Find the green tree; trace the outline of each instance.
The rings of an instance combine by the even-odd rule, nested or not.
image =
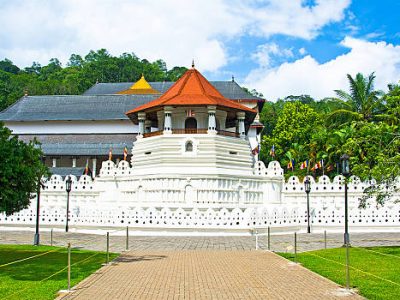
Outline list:
[[[385,107],[384,111],[380,117],[384,121],[390,125],[400,125],[400,85],[389,85],[389,91],[382,99],[385,105]]]
[[[6,58],[4,60],[0,61],[0,70],[10,73],[14,74],[18,74],[20,71],[20,70],[17,66],[12,63],[12,61]]]
[[[307,105],[297,101],[295,102],[286,102],[278,117],[276,124],[270,136],[264,136],[262,142],[263,150],[269,150],[274,144],[277,159],[281,160],[284,166],[288,163],[290,157],[296,160],[297,163],[310,158],[310,142],[313,132],[322,124],[322,120],[318,114],[311,108]]]
[[[48,171],[41,161],[42,152],[38,147],[38,143],[35,141],[26,144],[19,140],[17,136],[11,136],[11,131],[0,122],[0,153],[2,153],[2,158],[0,162],[0,212],[4,212],[9,215],[28,207],[33,194],[37,189],[39,180],[43,175],[47,175]]]
[[[349,73],[347,76],[349,82],[350,94],[342,90],[334,90],[338,97],[338,102],[341,102],[342,107],[335,110],[329,115],[328,122],[335,125],[346,123],[353,121],[372,121],[376,115],[380,113],[382,109],[382,105],[379,96],[381,96],[383,92],[374,90],[374,84],[375,76],[372,72],[367,78],[359,72],[354,79]]]

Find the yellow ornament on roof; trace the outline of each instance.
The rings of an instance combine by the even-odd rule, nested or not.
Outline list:
[[[141,78],[136,82],[128,89],[118,92],[116,93],[119,94],[160,94],[160,92],[152,88],[151,86],[146,80],[143,74],[142,74]]]

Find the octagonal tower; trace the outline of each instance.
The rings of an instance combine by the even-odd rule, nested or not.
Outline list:
[[[204,76],[193,67],[189,70],[169,89],[159,98],[125,113],[134,123],[139,125],[139,134],[132,151],[132,164],[135,175],[150,175],[154,174],[194,176],[199,175],[228,175],[239,176],[252,175],[254,163],[250,145],[247,138],[247,132],[256,115],[256,111],[226,98],[211,85]]]

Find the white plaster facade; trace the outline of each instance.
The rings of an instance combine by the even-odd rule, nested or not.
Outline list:
[[[21,135],[24,134],[32,134],[36,135],[41,134],[97,134],[101,133],[118,134],[138,132],[138,127],[129,120],[104,120],[82,121],[70,120],[72,121],[36,121],[14,122],[10,121],[6,122],[6,126],[15,134]]]
[[[77,228],[125,227],[146,228],[156,230],[175,229],[198,230],[216,230],[222,232],[233,230],[250,230],[255,227],[306,228],[306,196],[303,183],[293,176],[285,183],[283,179],[283,171],[278,162],[271,162],[267,169],[261,161],[256,163],[251,176],[191,176],[137,175],[128,162],[121,160],[117,166],[111,161],[105,161],[98,177],[94,180],[87,176],[83,176],[79,179],[72,177],[73,183],[70,198],[70,226]],[[310,194],[312,230],[343,227],[344,217],[344,182],[342,176],[336,176],[332,182],[325,176],[319,178],[317,182],[312,179],[312,189]],[[377,208],[373,201],[364,209],[358,209],[358,203],[363,191],[370,183],[360,182],[355,176],[349,185],[349,222],[351,230],[394,230],[400,226],[400,204],[391,200],[383,207]],[[65,181],[59,175],[53,175],[46,183],[41,195],[41,225],[60,226],[65,225],[66,209]],[[33,200],[29,208],[11,216],[0,215],[0,225],[35,225],[36,207],[36,200]],[[395,194],[394,198],[398,199],[400,195]]]

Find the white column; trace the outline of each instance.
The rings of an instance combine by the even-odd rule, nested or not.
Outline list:
[[[146,113],[142,112],[140,112],[138,113],[139,127],[139,136],[143,136],[143,135],[145,131],[145,123]]]
[[[172,112],[172,107],[168,106],[164,107],[164,134],[171,134],[172,132],[172,116],[171,118]]]
[[[75,168],[76,166],[76,157],[73,157],[72,160],[72,167]]]
[[[216,106],[209,106],[207,107],[208,111],[208,129],[207,133],[210,134],[215,134],[217,133],[216,128],[216,116],[215,118],[216,110]]]
[[[245,126],[244,122],[245,118],[245,113],[243,112],[237,112],[238,126],[238,132],[241,138],[245,138]]]
[[[56,158],[52,158],[52,166],[54,169],[57,165],[57,159]]]
[[[145,120],[144,124],[145,128],[145,133],[150,133],[151,131],[151,120]]]
[[[96,170],[97,160],[98,159],[94,158],[92,160],[92,174],[94,178],[96,175]]]

